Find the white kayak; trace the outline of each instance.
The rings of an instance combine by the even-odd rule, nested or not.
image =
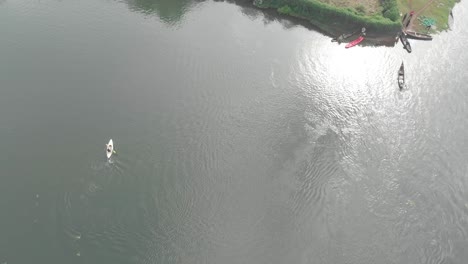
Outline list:
[[[110,158],[114,151],[114,148],[113,141],[111,138],[109,142],[107,145],[106,152],[107,158]]]

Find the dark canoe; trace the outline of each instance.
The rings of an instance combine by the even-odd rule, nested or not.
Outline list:
[[[348,38],[352,36],[353,34],[354,36],[354,33],[350,33],[348,34],[342,34],[341,37],[343,40]]]
[[[402,43],[404,48],[409,52],[407,53],[411,53],[412,51],[411,46],[409,42],[404,33],[401,33],[399,37],[400,37],[401,43]]]
[[[405,80],[404,65],[403,61],[398,72],[398,83],[400,90],[404,88],[405,82]]]
[[[411,38],[421,40],[430,40],[434,39],[430,35],[417,32],[409,30],[406,30],[405,32],[408,38]]]
[[[350,34],[343,34],[338,37],[331,40],[332,42],[336,42],[340,43],[344,40],[348,38],[354,34],[352,33],[348,33]]]
[[[412,18],[412,14],[409,15],[409,17],[407,12],[403,17],[402,20],[402,24],[405,30],[409,25],[410,23]]]
[[[334,38],[330,41],[334,42],[338,42],[340,43],[346,39],[356,34],[359,30],[358,30],[356,31],[355,31],[351,33],[345,33],[336,38]]]

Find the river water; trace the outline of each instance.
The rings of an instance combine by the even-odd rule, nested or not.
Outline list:
[[[146,263],[356,263],[465,263],[468,258],[468,142],[465,130],[468,126],[468,54],[464,51],[468,38],[468,3],[463,1],[455,7],[452,30],[436,36],[432,42],[412,42],[414,52],[408,55],[399,42],[395,47],[357,47],[347,50],[320,33],[290,21],[267,14],[248,5],[223,2],[179,0],[82,0],[1,0],[0,7],[0,264],[35,263]],[[399,92],[396,76],[402,60],[406,66],[407,88]],[[107,162],[104,146],[110,138],[114,140],[117,153]]]

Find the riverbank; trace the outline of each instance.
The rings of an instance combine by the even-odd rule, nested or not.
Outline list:
[[[362,27],[366,27],[368,31],[367,41],[376,44],[391,45],[397,33],[401,31],[401,16],[411,10],[416,10],[417,15],[411,23],[410,28],[417,31],[423,30],[422,26],[421,19],[427,16],[432,18],[436,21],[430,32],[435,33],[448,28],[448,18],[450,11],[458,0],[433,0],[429,2],[420,0],[390,0],[378,1],[368,0],[364,6],[361,1],[347,0],[343,1],[329,0],[254,0],[253,3],[256,7],[267,9],[274,9],[281,14],[295,17],[307,20],[313,25],[317,27],[330,36],[336,36],[345,33],[352,32]]]
[[[400,18],[397,6],[396,0],[388,0],[379,8],[373,8],[376,10],[367,10],[363,5],[339,7],[331,3],[327,3],[317,0],[255,0],[254,5],[261,8],[271,8],[275,9],[280,13],[305,19],[329,34],[334,35],[340,32],[353,31],[357,28],[365,27],[370,31],[378,32],[382,34],[395,36],[401,28]]]
[[[449,17],[452,10],[455,4],[460,1],[458,0],[398,0],[398,7],[401,13],[408,13],[414,11],[414,18],[408,28],[415,31],[422,32],[435,33],[449,29]],[[425,26],[423,22],[424,19],[431,19],[434,23],[430,28]]]

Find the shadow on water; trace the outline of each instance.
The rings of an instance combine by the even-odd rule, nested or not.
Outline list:
[[[333,37],[356,30],[355,28],[337,28],[329,24],[329,33],[315,26],[306,20],[280,14],[276,10],[270,9],[261,9],[254,6],[252,0],[212,0],[215,2],[224,2],[234,4],[238,6],[243,14],[252,20],[262,18],[264,25],[276,22],[280,23],[285,29],[293,28],[299,26],[306,28],[309,30],[318,32],[329,37]],[[128,5],[131,10],[151,15],[156,14],[160,20],[169,25],[175,25],[182,21],[185,14],[195,7],[198,3],[209,2],[206,0],[124,0]],[[383,36],[378,33],[369,32],[367,39],[362,45],[377,45],[394,46],[394,37]]]
[[[183,19],[184,15],[197,5],[197,4],[210,1],[204,0],[124,0],[132,11],[136,11],[146,14],[155,14],[164,22],[171,25],[177,24],[179,22]],[[240,7],[241,12],[252,20],[262,18],[265,25],[274,22],[279,22],[284,28],[288,29],[300,26],[325,34],[326,33],[304,20],[280,14],[272,9],[261,9],[254,6],[252,0],[212,0],[215,2],[224,2],[234,4]]]
[[[186,13],[195,6],[200,3],[207,2],[207,0],[124,0],[128,5],[131,10],[147,14],[155,14],[164,22],[168,24],[175,24],[181,21]],[[226,2],[235,4],[241,7],[241,12],[252,19],[257,19],[263,12],[265,15],[265,23],[269,23],[276,20],[276,18],[272,12],[264,12],[253,5],[251,0],[212,0],[215,2]]]
[[[147,14],[155,14],[164,22],[171,25],[176,24],[181,20],[186,12],[191,8],[194,3],[202,1],[182,0],[125,0],[131,10]]]

